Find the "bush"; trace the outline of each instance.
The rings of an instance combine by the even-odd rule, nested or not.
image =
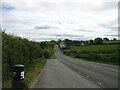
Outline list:
[[[52,53],[48,50],[44,50],[44,57],[46,58],[50,58],[51,54]]]
[[[102,38],[97,38],[93,41],[95,41],[95,44],[102,44],[103,42]]]
[[[34,67],[35,62],[36,58],[38,61],[38,58],[42,58],[44,57],[43,50],[36,42],[30,41],[28,39],[19,37],[9,34],[9,35],[4,32],[2,32],[2,47],[3,45],[2,50],[2,68],[3,66],[2,71],[3,72],[2,75],[3,77],[2,78],[4,82],[5,80],[11,78],[12,74],[12,71],[13,65],[18,64],[24,64],[26,69],[31,69],[29,68]]]

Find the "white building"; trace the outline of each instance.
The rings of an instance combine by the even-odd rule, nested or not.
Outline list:
[[[65,48],[66,46],[65,42],[61,42],[60,44],[60,48]]]

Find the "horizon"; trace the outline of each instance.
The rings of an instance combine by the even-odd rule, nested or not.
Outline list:
[[[2,32],[4,32],[9,35],[12,35],[14,37],[19,37],[23,39],[27,39],[27,40],[39,43],[40,42],[49,42],[54,41],[58,42],[60,40],[63,42],[68,38],[55,40],[44,41],[46,40],[41,41],[37,41],[28,39],[29,38],[22,37],[15,35],[13,34],[15,33],[8,33],[10,34],[7,33],[6,32],[6,29],[1,29]],[[107,37],[103,37],[103,38],[99,37],[97,37],[92,39],[83,40],[79,40],[81,39],[75,40],[69,39],[67,40],[76,41],[80,41],[78,42],[84,41],[88,41],[93,40],[93,41],[97,38],[100,38],[103,40],[104,43],[104,38],[105,38],[109,39],[108,41],[120,41],[119,39],[113,37],[112,39],[111,37],[111,39]],[[115,39],[117,40],[114,40]]]

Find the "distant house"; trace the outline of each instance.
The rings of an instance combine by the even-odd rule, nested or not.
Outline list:
[[[59,46],[61,49],[66,47],[66,46],[65,42],[61,42],[59,45]]]
[[[81,46],[84,46],[86,44],[82,43],[81,42]]]

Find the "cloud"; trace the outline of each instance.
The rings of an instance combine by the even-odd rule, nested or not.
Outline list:
[[[118,35],[104,35],[107,36],[118,37]]]
[[[41,25],[43,26],[36,26],[33,28],[38,29],[56,29],[58,28],[46,25]]]
[[[3,23],[3,27],[7,29],[6,33],[13,33],[18,35],[19,36],[26,37],[32,40],[40,41],[54,39],[54,40],[67,38],[76,40],[81,39],[85,40],[91,38],[100,37],[104,37],[107,32],[114,33],[116,33],[117,29],[117,21],[116,17],[118,17],[117,2],[118,1],[112,0],[112,2],[107,0],[91,0],[91,2],[88,1],[90,0],[56,0],[29,0],[22,0],[18,1],[14,0],[6,0],[2,1],[3,6],[0,10],[2,9],[3,13],[2,19]]]
[[[52,27],[44,26],[35,26],[35,29],[50,29]]]
[[[113,38],[118,38],[118,34],[114,35],[116,34],[112,35],[114,34],[110,34],[108,35],[104,35],[106,36],[110,38],[110,37]]]
[[[84,36],[77,35],[67,34],[55,34],[51,36],[62,37],[75,38],[79,38]]]
[[[111,30],[116,31],[118,30],[118,27],[113,25],[114,26],[111,25],[103,24],[99,25],[105,28],[107,28]]]
[[[112,31],[118,31],[118,20],[116,19],[108,23],[103,23],[98,25],[101,26],[101,27],[110,29]]]
[[[75,31],[87,32],[93,32],[93,30],[81,29],[76,29]]]
[[[104,2],[102,6],[103,7],[95,8],[94,8],[96,11],[101,12],[106,12],[106,10],[110,10],[108,11],[112,10],[111,11],[118,8],[118,3],[111,1],[113,2]]]

